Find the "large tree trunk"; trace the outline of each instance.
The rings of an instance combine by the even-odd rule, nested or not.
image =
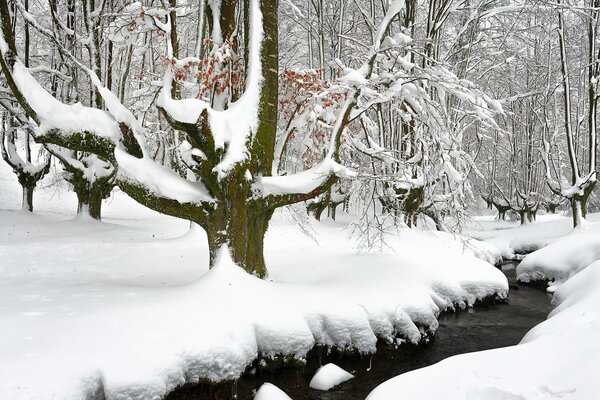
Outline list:
[[[249,273],[264,279],[267,274],[263,251],[264,247],[264,239],[273,211],[256,207],[239,204],[215,210],[214,214],[210,217],[211,223],[205,227],[208,238],[210,257],[210,267],[214,267],[219,249],[225,246],[229,247],[233,261]]]
[[[587,204],[590,196],[596,184],[595,181],[585,187],[582,195],[575,195],[570,199],[571,203],[572,214],[573,222],[573,226],[576,228],[581,226],[583,221],[587,216]]]
[[[101,216],[102,202],[103,198],[100,191],[89,191],[84,193],[76,192],[78,201],[77,215],[85,215],[97,220],[101,220]]]
[[[113,184],[114,183],[103,180],[98,180],[94,182],[90,182],[79,176],[73,176],[69,181],[72,185],[77,196],[78,202],[77,215],[86,215],[97,220],[101,220],[102,203],[103,199],[107,198],[112,190]]]

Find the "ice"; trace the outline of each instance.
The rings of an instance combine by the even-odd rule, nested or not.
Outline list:
[[[333,363],[329,363],[319,368],[309,383],[309,387],[318,390],[326,391],[354,377],[353,375]]]

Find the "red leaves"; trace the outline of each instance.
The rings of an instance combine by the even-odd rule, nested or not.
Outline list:
[[[201,60],[192,59],[182,64],[182,61],[172,60],[167,60],[169,66],[173,72],[174,78],[178,81],[186,81],[198,85],[198,98],[211,98],[213,94],[219,94],[228,93],[231,97],[236,98],[241,91],[244,79],[243,68],[243,63],[234,50],[234,43],[228,39],[223,45],[216,47],[211,39],[204,39],[203,44],[212,48],[207,50],[208,56]]]
[[[326,151],[332,132],[332,121],[346,98],[346,89],[326,79],[321,79],[324,70],[284,70],[280,76],[280,85],[279,108],[281,117],[288,121],[295,119],[299,119],[302,133],[295,129],[290,140],[300,140],[302,144],[302,152],[300,156],[304,168],[310,168],[322,160],[324,151]]]

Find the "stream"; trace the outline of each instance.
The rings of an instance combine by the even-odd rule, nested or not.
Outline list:
[[[344,355],[334,351],[328,354],[324,348],[313,349],[307,357],[307,364],[300,368],[285,367],[276,369],[271,372],[263,370],[253,374],[248,373],[235,382],[229,382],[217,385],[200,384],[188,385],[176,390],[166,397],[166,400],[201,400],[234,399],[249,400],[253,398],[253,393],[265,382],[273,383],[285,392],[294,400],[362,400],[379,384],[397,375],[433,364],[453,355],[502,347],[517,344],[532,327],[545,320],[551,309],[551,296],[541,288],[516,283],[515,270],[517,263],[510,262],[503,265],[502,269],[509,281],[510,291],[508,303],[481,305],[463,311],[443,313],[439,319],[439,327],[434,337],[428,344],[420,346],[404,345],[397,348],[383,343],[378,344],[377,353],[371,356]],[[310,389],[308,385],[318,366],[332,362],[356,376],[352,379],[327,392]]]

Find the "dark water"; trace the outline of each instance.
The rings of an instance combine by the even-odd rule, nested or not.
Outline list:
[[[455,313],[445,313],[439,318],[440,325],[433,339],[427,345],[415,346],[404,345],[397,348],[381,343],[373,356],[346,355],[335,352],[327,354],[325,349],[314,349],[307,358],[307,364],[300,368],[280,368],[270,371],[257,369],[253,374],[248,373],[235,383],[227,383],[216,386],[204,385],[192,385],[178,389],[167,397],[167,400],[183,400],[252,399],[254,392],[265,382],[273,383],[295,400],[364,400],[370,391],[382,382],[402,373],[430,365],[453,355],[502,347],[517,344],[528,330],[545,319],[551,309],[550,303],[551,297],[538,287],[525,286],[517,283],[515,279],[515,271],[516,263],[507,263],[502,267],[509,280],[510,288],[509,302],[505,304],[484,305]],[[356,377],[327,392],[323,392],[308,388],[310,380],[320,365],[332,362],[353,373]]]

